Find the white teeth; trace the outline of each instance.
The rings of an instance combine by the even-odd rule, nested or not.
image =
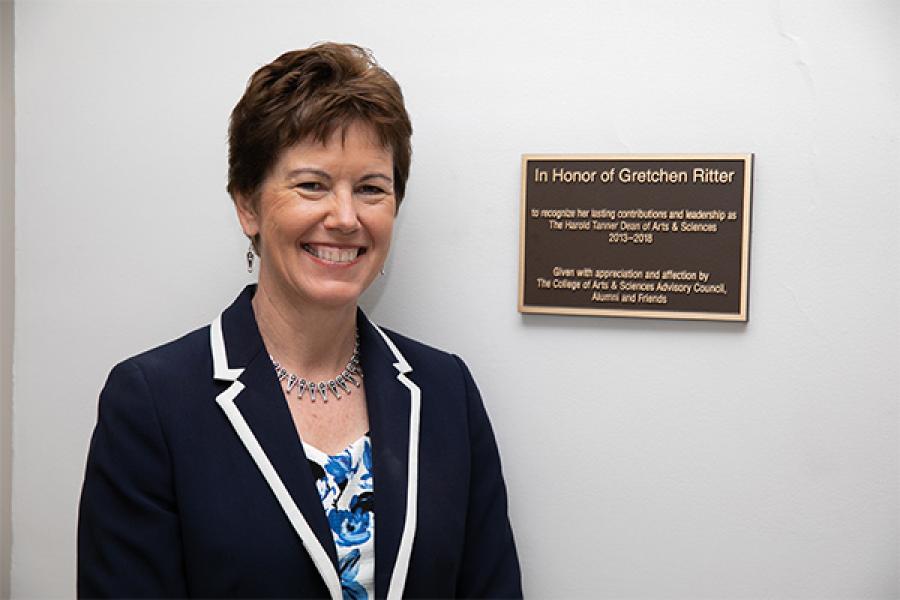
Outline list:
[[[302,248],[316,257],[330,262],[343,263],[350,262],[356,259],[359,253],[359,248],[336,248],[324,246],[316,246],[305,244]]]

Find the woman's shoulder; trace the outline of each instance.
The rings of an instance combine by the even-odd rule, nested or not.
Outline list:
[[[136,366],[146,373],[151,374],[161,373],[171,376],[181,371],[197,374],[199,366],[208,365],[210,374],[212,370],[212,364],[210,348],[210,325],[205,325],[187,333],[175,339],[139,353],[124,360],[118,366],[128,364]]]
[[[465,384],[472,379],[470,372],[462,358],[455,353],[423,342],[385,327],[379,327],[382,333],[387,336],[396,349],[408,364],[414,377],[425,375],[432,378],[436,378]]]
[[[388,337],[390,341],[402,355],[412,364],[412,360],[414,359],[420,362],[427,362],[446,363],[460,360],[458,356],[451,352],[426,343],[408,336],[386,327],[378,326],[379,330]]]
[[[178,338],[122,360],[113,367],[108,376],[101,399],[105,396],[116,397],[132,397],[128,402],[136,402],[138,396],[147,395],[158,400],[168,398],[181,398],[192,395],[188,391],[197,394],[204,392],[213,384],[212,374],[213,370],[210,348],[209,325],[196,329]],[[116,390],[127,390],[143,393],[121,394],[111,394]]]

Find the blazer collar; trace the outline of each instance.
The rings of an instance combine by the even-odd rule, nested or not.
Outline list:
[[[258,329],[251,302],[256,286],[247,286],[227,309],[210,326],[210,337],[214,379],[231,384],[217,399],[237,434],[253,458],[314,562],[333,598],[342,598],[335,546],[307,460]],[[373,467],[376,499],[375,566],[375,595],[379,598],[400,598],[403,592],[416,525],[418,466],[418,436],[421,395],[419,388],[406,375],[413,369],[391,339],[359,310],[357,320],[374,462]]]

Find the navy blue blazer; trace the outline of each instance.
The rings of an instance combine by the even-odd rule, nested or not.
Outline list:
[[[114,367],[100,396],[98,420],[91,442],[79,512],[78,541],[78,597],[341,598],[335,546],[310,469],[250,306],[255,287],[250,286],[210,325]],[[378,328],[359,312],[358,327],[374,461],[375,503],[375,592],[377,598],[514,598],[522,595],[517,555],[507,513],[507,500],[496,443],[480,397],[470,373],[459,358]]]

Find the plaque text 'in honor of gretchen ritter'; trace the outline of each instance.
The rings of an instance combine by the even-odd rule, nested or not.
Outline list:
[[[519,311],[532,313],[747,321],[747,310],[752,154],[723,155],[524,155],[522,162],[522,187],[519,282]]]

